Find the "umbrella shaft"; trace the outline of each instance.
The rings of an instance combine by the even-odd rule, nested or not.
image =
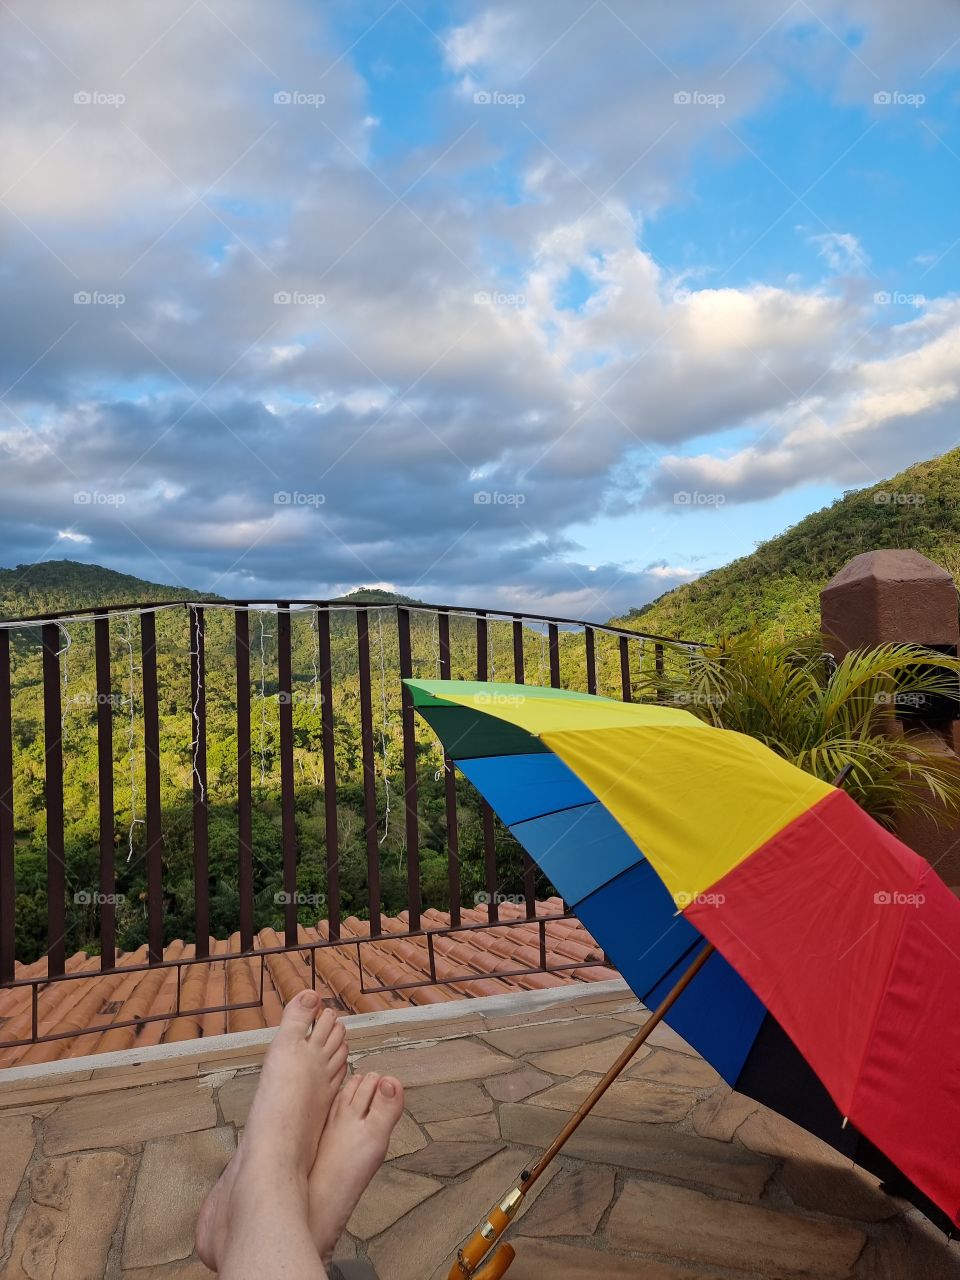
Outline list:
[[[521,1175],[519,1190],[525,1195],[640,1048],[714,952],[716,947],[709,942],[691,964],[657,1008],[564,1126],[551,1144],[530,1171]]]

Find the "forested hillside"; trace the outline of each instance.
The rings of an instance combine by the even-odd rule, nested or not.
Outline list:
[[[755,625],[764,631],[798,634],[819,628],[818,592],[848,559],[862,552],[886,548],[914,548],[956,573],[960,568],[960,453],[960,448],[912,467],[886,481],[848,493],[832,505],[810,515],[779,536],[759,545],[756,551],[630,612],[622,624],[664,634],[704,640]]]

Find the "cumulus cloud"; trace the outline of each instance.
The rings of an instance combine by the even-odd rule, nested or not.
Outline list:
[[[147,576],[225,592],[323,594],[378,580],[420,595],[607,617],[695,575],[679,552],[639,569],[589,558],[568,532],[598,516],[648,510],[680,489],[716,489],[745,502],[825,475],[840,481],[940,445],[955,397],[960,318],[949,300],[924,300],[911,324],[878,325],[878,303],[831,276],[855,274],[867,256],[851,228],[811,231],[828,276],[813,284],[755,281],[737,286],[664,263],[645,240],[651,223],[684,194],[695,154],[739,152],[743,125],[777,95],[801,51],[809,64],[808,16],[790,10],[773,28],[760,0],[737,0],[709,12],[685,3],[638,12],[629,4],[484,7],[438,31],[434,48],[444,67],[437,135],[406,148],[375,148],[371,93],[344,39],[310,0],[118,6],[118,0],[93,0],[75,10],[47,0],[10,0],[3,30],[8,75],[0,88],[0,220],[6,244],[0,351],[0,449],[5,559],[25,560],[69,548]],[[897,51],[863,0],[820,6],[837,33],[860,32],[857,55],[894,83],[924,64],[928,34],[904,31]],[[837,40],[823,27],[810,74],[837,74]],[[867,84],[847,56],[839,92],[854,98]],[[713,441],[734,431],[743,437],[723,451]]]

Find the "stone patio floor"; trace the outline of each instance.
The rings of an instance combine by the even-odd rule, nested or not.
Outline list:
[[[518,1250],[510,1280],[644,1277],[648,1280],[752,1280],[804,1276],[862,1280],[949,1280],[960,1275],[960,1244],[951,1245],[915,1211],[878,1191],[877,1182],[792,1125],[727,1088],[705,1062],[668,1029],[661,1027],[566,1148],[525,1206],[509,1236]],[[211,1275],[192,1254],[192,1226],[200,1201],[233,1151],[255,1090],[266,1034],[197,1041],[176,1056],[118,1055],[118,1060],[79,1059],[59,1069],[0,1073],[0,1221],[5,1221],[0,1272],[11,1280],[162,1280],[200,1280]],[[646,1015],[619,983],[539,995],[438,1006],[439,1017],[372,1015],[348,1019],[353,1065],[398,1075],[407,1088],[407,1105],[385,1165],[355,1213],[338,1256],[368,1258],[382,1280],[427,1280],[446,1276],[456,1247],[543,1148]]]

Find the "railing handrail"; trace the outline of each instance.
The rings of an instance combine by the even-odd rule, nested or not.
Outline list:
[[[620,626],[581,619],[516,610],[435,604],[418,601],[362,601],[284,598],[282,602],[262,599],[206,598],[199,594],[196,598],[147,602],[133,601],[125,603],[90,607],[82,611],[68,610],[11,618],[0,618],[0,630],[42,626],[47,623],[76,623],[93,622],[104,615],[154,612],[193,608],[254,611],[263,610],[292,613],[311,608],[339,611],[405,609],[411,612],[438,613],[475,619],[487,617],[513,621],[544,623],[573,628],[589,628],[593,631],[675,646],[702,648],[706,642],[677,636],[671,637]]]

